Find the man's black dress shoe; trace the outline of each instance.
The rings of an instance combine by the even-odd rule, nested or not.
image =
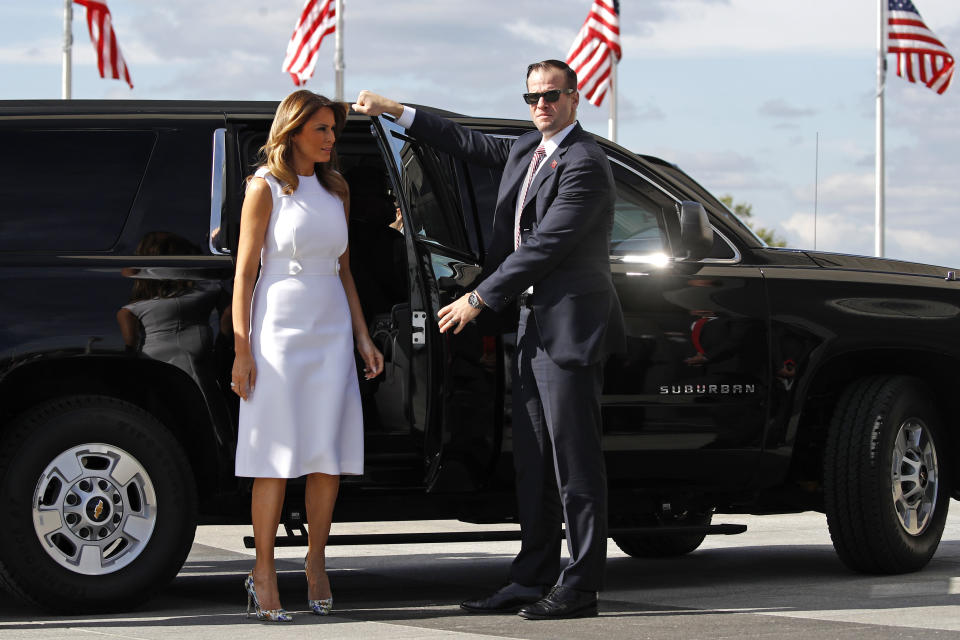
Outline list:
[[[596,591],[581,591],[568,587],[557,585],[552,588],[550,593],[535,603],[525,606],[519,610],[519,615],[526,619],[561,619],[594,616],[598,615]]]
[[[539,601],[543,596],[543,589],[539,587],[529,587],[512,583],[500,589],[489,597],[467,600],[461,603],[461,608],[467,611],[475,613],[515,613],[523,606]]]

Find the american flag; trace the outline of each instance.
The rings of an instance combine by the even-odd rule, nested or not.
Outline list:
[[[914,83],[918,81],[940,94],[944,93],[951,83],[955,65],[954,59],[943,44],[925,24],[918,11],[910,0],[888,0],[888,53],[897,54],[897,75]]]
[[[97,53],[98,68],[101,78],[124,79],[132,90],[133,86],[131,77],[120,50],[112,24],[111,14],[104,0],[72,0],[77,4],[85,7],[88,27],[91,39]]]
[[[306,0],[302,14],[297,23],[287,50],[282,70],[291,74],[295,85],[302,86],[312,75],[317,61],[319,48],[325,36],[334,32],[336,28],[336,12],[334,0]]]
[[[621,57],[619,21],[619,0],[593,0],[589,13],[574,42],[567,56],[566,62],[578,74],[578,88],[593,105],[600,106],[611,84],[610,78],[612,66],[616,62],[610,58],[614,55],[617,62]]]

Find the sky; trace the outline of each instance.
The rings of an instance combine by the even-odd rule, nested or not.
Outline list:
[[[792,247],[873,255],[874,249],[877,0],[620,0],[623,58],[618,68],[618,143],[636,152],[655,155],[678,165],[714,194],[752,205],[754,223],[771,229]],[[546,58],[564,58],[588,11],[590,0],[344,0],[345,100],[366,88],[396,99],[478,116],[529,118],[521,97],[526,64]],[[294,89],[289,76],[280,71],[287,43],[302,7],[302,0],[108,0],[118,40],[135,85],[99,78],[82,6],[74,9],[73,97],[85,99],[233,99],[278,100]],[[943,96],[899,78],[890,70],[886,89],[886,257],[954,266],[960,265],[960,77]],[[0,0],[0,99],[60,98],[64,3],[59,0]],[[956,56],[960,56],[960,3],[956,0],[913,0],[927,24]],[[326,38],[310,89],[333,96],[333,38]],[[586,129],[606,137],[608,106],[597,108],[582,100],[578,116]]]

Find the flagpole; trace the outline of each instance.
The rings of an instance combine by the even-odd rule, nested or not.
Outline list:
[[[608,126],[608,139],[616,143],[617,136],[617,70],[618,62],[616,56],[611,53],[610,96],[610,112]]]
[[[875,255],[883,258],[885,251],[885,175],[884,110],[885,77],[886,67],[886,0],[878,0],[878,52],[877,75],[876,112],[875,189]]]
[[[64,0],[64,36],[62,54],[62,99],[70,99],[72,91],[72,4],[73,0]]]
[[[343,0],[336,0],[335,9],[336,18],[335,33],[335,56],[334,60],[335,72],[335,101],[342,102],[344,98],[344,71],[343,40]]]

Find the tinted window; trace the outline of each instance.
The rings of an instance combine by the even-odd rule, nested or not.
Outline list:
[[[390,142],[397,157],[402,191],[409,206],[409,212],[413,225],[412,232],[448,247],[469,250],[460,210],[460,202],[456,192],[457,184],[452,164],[448,156],[417,143],[406,136],[395,131],[390,131]]]
[[[727,260],[734,259],[736,255],[732,247],[726,239],[715,229],[714,232],[714,240],[712,249],[707,259]]]
[[[147,131],[47,131],[5,132],[3,136],[6,151],[0,158],[0,251],[73,250],[106,250],[112,247],[119,236],[136,195],[155,140],[155,133]]]
[[[475,254],[482,257],[489,246],[493,230],[493,222],[499,186],[503,169],[486,167],[462,162],[462,170],[458,172],[460,180],[461,196],[465,210],[473,215],[473,225],[468,220],[467,229],[471,247]]]
[[[611,240],[611,256],[661,254],[670,255],[670,248],[664,228],[664,217],[667,211],[673,211],[673,203],[653,187],[650,183],[615,163],[611,163],[617,190],[614,222]]]

